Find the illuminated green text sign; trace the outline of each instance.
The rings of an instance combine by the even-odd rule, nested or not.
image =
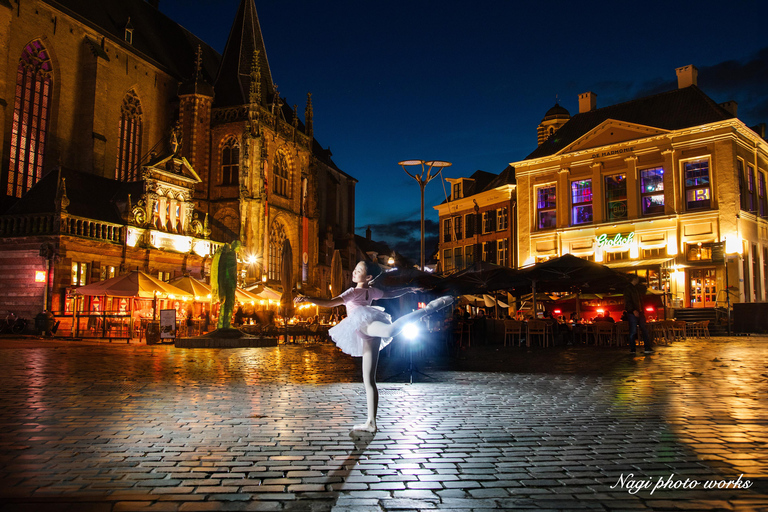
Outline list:
[[[634,242],[635,234],[634,232],[630,232],[625,236],[620,233],[613,235],[609,235],[603,234],[597,237],[596,239],[598,247],[619,247],[631,245]]]

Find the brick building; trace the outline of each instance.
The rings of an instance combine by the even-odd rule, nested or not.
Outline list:
[[[516,201],[514,168],[508,167],[500,175],[479,171],[467,178],[446,179],[451,185],[451,194],[448,200],[434,207],[438,212],[440,228],[438,251],[439,264],[438,269],[441,273],[466,268],[478,259],[496,264],[517,267],[516,248],[516,224],[515,219]]]
[[[312,97],[308,94],[301,121],[297,106],[290,107],[274,86],[253,0],[241,0],[225,49],[221,55],[158,10],[157,1],[129,0],[32,0],[28,2],[0,2],[0,139],[2,146],[2,212],[0,226],[0,315],[9,310],[28,317],[45,307],[63,312],[69,288],[137,268],[167,280],[186,272],[198,278],[207,276],[212,253],[220,243],[241,239],[253,264],[243,266],[245,280],[253,282],[265,274],[270,281],[279,282],[281,242],[288,238],[293,248],[295,278],[299,287],[322,290],[330,275],[330,253],[338,247],[350,262],[354,257],[354,192],[356,180],[335,166],[330,153],[314,139]]]

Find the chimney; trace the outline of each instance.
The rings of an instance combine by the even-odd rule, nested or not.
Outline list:
[[[697,79],[698,71],[696,67],[692,65],[689,65],[678,68],[676,68],[676,72],[678,80],[678,88],[681,89],[688,87],[692,85],[697,85]]]
[[[371,239],[371,237],[372,233],[369,225],[366,230],[366,238],[369,242]]]
[[[738,105],[736,101],[731,100],[720,104],[720,106],[729,112],[735,117],[737,117],[737,111]]]
[[[579,113],[583,113],[591,111],[596,109],[596,99],[597,95],[590,91],[579,95]]]

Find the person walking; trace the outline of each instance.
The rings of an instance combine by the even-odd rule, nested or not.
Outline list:
[[[636,344],[638,333],[638,327],[642,334],[644,346],[644,353],[649,354],[654,352],[651,345],[651,338],[648,331],[641,298],[641,290],[639,284],[639,276],[632,274],[630,283],[624,288],[624,297],[626,317],[629,323],[629,344],[631,353],[636,353]]]

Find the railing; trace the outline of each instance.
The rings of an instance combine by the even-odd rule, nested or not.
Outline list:
[[[59,219],[58,214],[30,214],[28,215],[9,215],[0,217],[0,236],[21,236],[55,234],[64,234],[118,243],[123,243],[123,225],[76,217],[64,216]]]

